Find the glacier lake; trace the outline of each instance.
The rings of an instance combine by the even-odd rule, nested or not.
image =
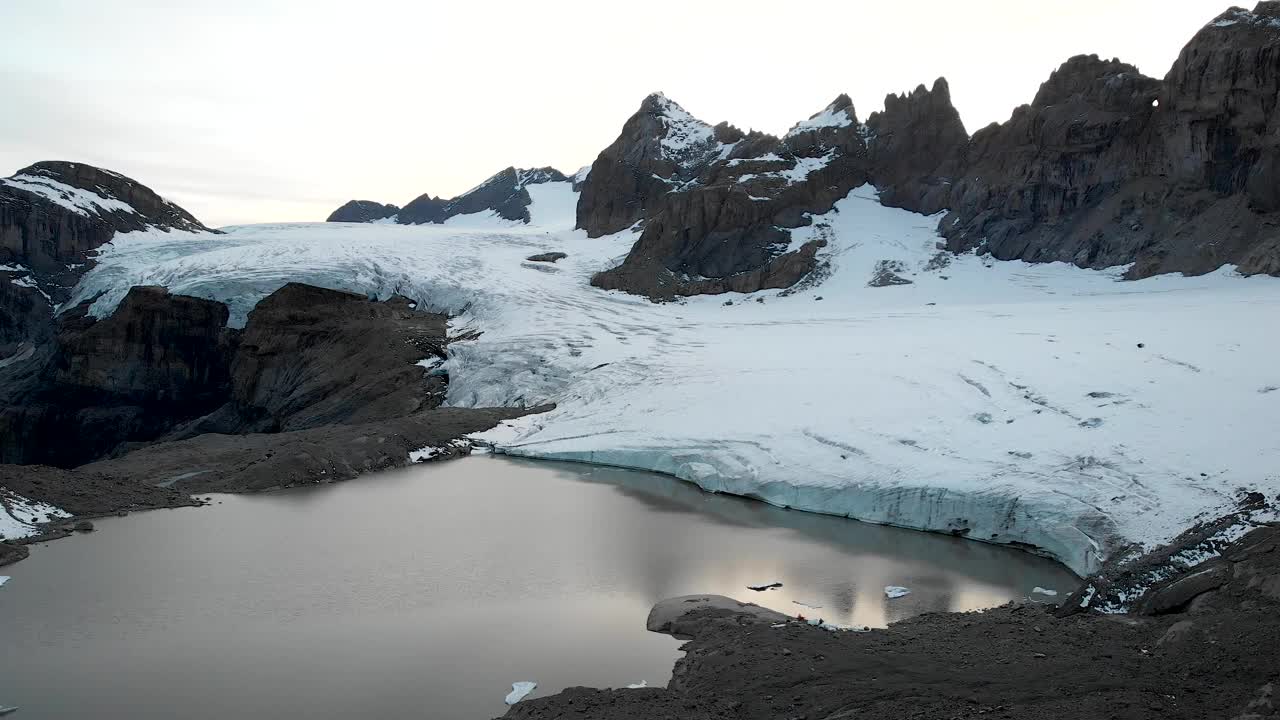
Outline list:
[[[838,624],[881,626],[922,612],[980,609],[1016,599],[1061,600],[1076,586],[1075,576],[1056,563],[1008,548],[778,508],[745,499],[708,494],[673,478],[609,468],[479,456],[365,476],[348,482],[253,495],[215,495],[210,506],[138,513],[96,521],[97,532],[35,546],[29,559],[0,570],[12,579],[0,589],[0,706],[19,706],[18,718],[384,718],[485,719],[504,714],[503,699],[515,681],[537,681],[534,699],[570,686],[623,687],[633,683],[666,684],[681,642],[644,630],[651,604],[679,594],[715,593]],[[889,600],[886,586],[905,586],[911,594]],[[746,587],[776,582],[783,587],[760,593]],[[1036,592],[1038,587],[1058,591],[1056,599]]]

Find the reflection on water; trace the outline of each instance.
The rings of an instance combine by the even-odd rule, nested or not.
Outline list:
[[[502,698],[516,680],[537,680],[536,697],[571,685],[620,686],[639,681],[666,683],[679,642],[643,631],[648,608],[663,597],[700,592],[720,593],[838,622],[879,626],[924,611],[980,608],[1024,596],[1036,585],[1067,590],[1074,578],[1053,563],[1002,548],[786,510],[736,498],[710,495],[667,477],[587,466],[473,458],[376,475],[342,484],[253,496],[219,496],[217,505],[102,520],[97,533],[36,548],[30,560],[5,569],[14,579],[0,590],[0,705],[20,705],[23,718],[241,718],[268,717],[488,718],[503,713]],[[891,602],[883,596],[884,585],[906,585],[913,594]],[[784,582],[780,589],[756,594],[745,585]],[[814,611],[792,603],[796,600],[823,607]]]

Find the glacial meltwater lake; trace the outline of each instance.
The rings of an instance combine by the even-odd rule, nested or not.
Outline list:
[[[655,601],[682,594],[717,593],[832,622],[878,626],[927,611],[978,609],[1029,596],[1037,586],[1068,593],[1075,577],[1056,563],[1016,551],[968,541],[775,508],[739,498],[712,495],[668,477],[606,468],[481,456],[367,476],[343,483],[255,495],[218,495],[209,507],[148,512],[97,521],[98,531],[34,547],[30,559],[0,570],[13,578],[0,589],[0,706],[20,706],[16,719],[75,718],[392,718],[481,720],[501,715],[513,681],[537,681],[536,698],[572,685],[611,687],[667,683],[680,641],[645,631],[645,617]],[[890,601],[883,592],[889,585],[909,587],[912,594]],[[745,587],[778,581],[784,587],[762,593]]]

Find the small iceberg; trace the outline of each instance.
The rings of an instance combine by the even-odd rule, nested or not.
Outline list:
[[[0,576],[0,586],[2,586],[7,583],[10,579],[10,576]]]
[[[521,681],[523,682],[516,682],[512,684],[512,690],[505,698],[506,705],[513,705],[522,700],[538,686],[536,682]]]
[[[1033,594],[1041,594],[1047,596],[1053,597],[1058,595],[1058,592],[1055,590],[1047,589],[1037,586],[1032,591]]]
[[[647,681],[642,679],[639,683],[635,683],[627,685],[627,689],[638,689],[647,687]]]
[[[774,582],[770,584],[747,586],[747,589],[759,592],[783,587],[782,582]]]
[[[896,599],[910,594],[910,589],[900,586],[886,586],[884,589],[885,596],[890,599]]]
[[[19,709],[17,706],[0,706],[0,716],[6,716],[11,714],[15,712]]]
[[[870,628],[866,626],[855,626],[836,623],[829,623],[822,619],[810,619],[806,621],[810,626],[814,626],[830,632],[869,632]]]

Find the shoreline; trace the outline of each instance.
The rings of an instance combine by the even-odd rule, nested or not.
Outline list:
[[[1224,548],[1221,556],[1169,577],[1142,593],[1142,600],[1176,597],[1176,605],[1144,604],[1141,614],[1064,613],[1054,606],[1012,603],[983,612],[925,614],[867,632],[830,632],[745,602],[717,596],[689,596],[662,601],[650,612],[647,629],[687,640],[666,688],[620,689],[569,688],[550,697],[525,699],[501,717],[511,719],[591,717],[597,720],[647,720],[654,717],[711,718],[985,717],[1053,720],[1104,717],[1138,720],[1152,717],[1198,719],[1213,717],[1259,720],[1280,715],[1276,697],[1280,675],[1280,527],[1261,526]],[[1203,582],[1207,564],[1217,580]]]

